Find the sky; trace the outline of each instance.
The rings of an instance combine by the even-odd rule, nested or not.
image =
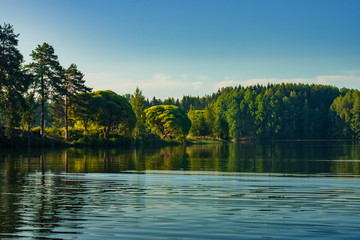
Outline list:
[[[53,46],[62,66],[66,68],[74,62],[84,74],[87,85],[95,90],[111,90],[119,94],[134,93],[136,86],[140,88],[145,96],[149,98],[155,97],[163,99],[169,97],[181,98],[185,95],[202,96],[216,92],[220,87],[275,83],[313,83],[360,89],[360,1],[355,0],[203,0],[33,0],[0,0],[0,24],[9,23],[14,27],[15,32],[20,34],[18,47],[27,62],[31,61],[29,54],[40,44],[46,42]]]

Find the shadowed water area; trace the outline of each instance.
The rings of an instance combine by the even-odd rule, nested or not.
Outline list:
[[[302,239],[306,237],[321,239],[358,239],[360,234],[360,145],[352,142],[286,142],[273,144],[242,144],[181,146],[149,149],[96,149],[38,150],[24,151],[15,149],[9,150],[0,149],[0,239],[16,238],[49,239],[226,239],[269,238]]]

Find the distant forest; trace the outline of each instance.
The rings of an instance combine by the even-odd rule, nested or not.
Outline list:
[[[270,84],[266,86],[259,85],[246,87],[239,86],[223,88],[210,96],[198,97],[184,96],[180,101],[170,98],[162,101],[154,98],[150,101],[145,101],[148,107],[160,104],[172,104],[181,107],[188,115],[192,122],[191,135],[198,136],[208,136],[238,139],[245,137],[286,139],[356,139],[360,137],[360,94],[358,90],[342,88],[341,90],[334,86],[301,84]]]
[[[155,97],[146,100],[139,88],[132,94],[119,95],[109,90],[93,92],[85,83],[84,76],[74,63],[67,68],[62,67],[52,46],[46,43],[39,45],[30,55],[33,61],[28,64],[23,64],[23,57],[17,48],[18,36],[10,24],[0,25],[0,141],[9,141],[18,135],[27,133],[28,138],[37,131],[42,138],[47,135],[68,141],[79,141],[88,142],[94,139],[111,139],[120,138],[150,140],[156,137],[164,139],[183,141],[188,137],[207,137],[231,140],[240,140],[244,138],[265,139],[360,139],[360,94],[358,90],[311,84],[270,84],[266,86],[259,85],[246,87],[240,86],[223,88],[212,94],[203,97],[185,96],[181,99],[170,98],[162,100]]]

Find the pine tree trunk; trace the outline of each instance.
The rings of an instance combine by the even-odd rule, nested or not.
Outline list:
[[[41,98],[41,138],[44,139],[45,127],[45,101],[43,95]]]
[[[65,138],[67,142],[68,139],[68,98],[69,97],[65,96]]]

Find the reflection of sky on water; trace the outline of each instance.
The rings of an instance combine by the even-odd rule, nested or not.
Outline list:
[[[0,218],[8,220],[3,222],[0,228],[0,237],[18,237],[22,236],[49,239],[93,239],[97,238],[106,239],[122,238],[131,239],[166,239],[170,238],[187,239],[231,239],[264,237],[283,238],[309,238],[343,239],[356,238],[360,232],[358,224],[360,206],[358,178],[351,178],[307,176],[286,176],[286,174],[253,174],[205,172],[201,174],[183,171],[165,171],[145,171],[140,174],[135,172],[118,174],[106,173],[57,174],[49,173],[30,173],[9,181],[1,187]],[[10,187],[16,182],[16,189]]]

